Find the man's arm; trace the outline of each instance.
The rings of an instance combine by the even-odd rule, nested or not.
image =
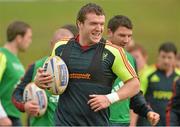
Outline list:
[[[11,120],[8,118],[6,112],[3,107],[1,103],[1,100],[0,102],[0,126],[11,126],[12,124]],[[4,72],[6,68],[6,64],[7,60],[5,55],[4,54],[0,52],[0,82],[1,82]]]
[[[151,124],[152,125],[156,125],[158,122],[160,118],[159,114],[153,111],[147,103],[143,95],[142,96],[142,92],[140,92],[134,96],[130,99],[130,108],[134,110],[133,111],[139,115],[148,119],[148,120]],[[136,121],[133,121],[130,122],[135,124],[138,116],[137,116],[132,113],[130,114],[135,117],[131,119],[133,119],[134,120]],[[136,126],[134,125],[130,124],[133,126]]]
[[[121,48],[117,48],[119,49],[113,50],[113,53],[115,57],[114,62],[112,66],[112,70],[124,83],[124,84],[117,92],[111,93],[107,95],[90,95],[90,99],[91,98],[88,102],[88,103],[91,107],[91,109],[95,111],[95,112],[108,107],[111,104],[117,101],[123,100],[133,96],[139,92],[139,89],[140,85],[139,81],[137,77],[137,75],[133,68],[127,59],[126,55],[123,49]]]
[[[134,96],[130,99],[130,108],[133,109],[134,112],[143,117],[147,118],[147,114],[150,110],[151,111],[153,110],[148,106],[146,101],[143,95],[142,96],[142,92],[140,92]]]
[[[27,84],[31,82],[32,81],[32,77],[34,70],[34,68],[35,64],[31,64],[33,65],[30,65],[24,76],[21,81],[19,85],[18,83],[18,85],[14,91],[12,97],[12,101],[13,103],[16,107],[17,108],[21,111],[23,112],[25,111],[24,107],[23,94],[25,88]]]
[[[11,126],[12,124],[11,120],[8,118],[6,113],[1,103],[1,100],[0,103],[0,126]]]

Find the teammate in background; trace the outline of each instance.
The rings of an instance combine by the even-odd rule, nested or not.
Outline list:
[[[178,53],[176,57],[176,68],[180,70],[180,53]]]
[[[55,32],[50,42],[51,44],[52,49],[57,41],[58,42],[60,40],[65,39],[69,39],[77,36],[78,34],[78,30],[76,26],[72,24],[67,24],[63,26],[56,31]]]
[[[142,94],[140,93],[138,93],[138,94],[131,98],[131,100],[128,99],[125,100],[120,102],[115,103],[110,106],[110,121],[112,126],[129,126],[130,120],[130,110],[129,106],[136,112],[141,115],[148,118],[147,119],[151,122],[152,125],[158,124],[157,123],[159,119],[159,115],[151,110],[147,105]],[[108,40],[114,44],[123,48],[127,48],[127,47],[132,40],[132,36],[133,30],[132,32],[133,26],[131,21],[128,17],[121,15],[117,15],[115,16],[109,20],[108,25]],[[113,86],[112,92],[116,91],[121,87],[123,86],[123,81],[122,83],[121,79],[117,78]],[[135,69],[136,67],[136,63],[133,57],[127,52],[126,52],[128,60]]]
[[[61,42],[56,43],[55,48],[52,55],[56,55],[60,56],[64,60],[68,67],[69,71],[69,75],[70,79],[66,90],[59,99],[58,106],[55,113],[56,126],[70,126],[74,125],[93,126],[98,125],[105,126],[109,126],[109,115],[108,108],[111,104],[117,102],[115,101],[123,100],[134,95],[139,92],[139,82],[136,74],[134,70],[128,62],[125,56],[125,53],[123,49],[109,43],[102,39],[102,35],[104,30],[105,17],[103,9],[99,6],[93,3],[89,3],[82,7],[79,12],[77,16],[77,24],[79,31],[79,36],[76,38],[71,40],[66,43],[59,41]],[[44,88],[49,88],[44,84],[51,82],[52,78],[49,74],[43,72],[41,67],[36,75],[35,82],[39,87]],[[117,76],[121,78],[125,85],[118,90],[117,92],[111,93],[112,85],[114,80]]]
[[[141,81],[141,74],[142,76],[144,71],[145,72],[148,66],[147,63],[147,57],[148,57],[146,52],[144,48],[139,44],[136,43],[135,45],[131,46],[129,46],[128,50],[130,54],[134,57],[136,61],[137,69],[140,81]],[[131,124],[129,125],[134,126],[136,126],[137,121],[138,117],[138,115],[132,111],[131,112]]]
[[[7,117],[5,117],[11,121],[9,124],[12,123],[11,125],[15,126],[19,126],[21,125],[21,121],[20,118],[21,114],[20,113],[12,103],[11,98],[13,91],[20,80],[24,73],[24,68],[19,59],[17,55],[18,55],[19,52],[24,51],[28,48],[31,43],[32,39],[32,32],[31,28],[27,23],[20,21],[17,21],[10,23],[7,29],[7,43],[4,45],[5,46],[0,48],[0,98],[2,106],[2,107],[7,115]],[[1,121],[1,125],[7,125],[1,118],[0,123]]]
[[[8,118],[6,113],[0,101],[0,126],[8,126],[12,125],[12,123],[10,119]]]
[[[142,75],[143,71],[147,69],[148,65],[147,66],[147,61],[148,57],[146,52],[144,48],[139,44],[136,43],[134,46],[130,46],[128,49],[128,52],[134,57],[136,61],[138,74],[139,76]]]
[[[36,72],[39,67],[42,67],[45,61],[48,56],[46,56],[41,59],[36,61],[36,62],[29,66],[28,70],[27,70],[25,75],[23,79],[22,79],[20,83],[15,90],[12,97],[13,102],[18,109],[23,112],[27,112],[29,116],[30,114],[30,126],[54,126],[54,113],[55,109],[57,106],[57,104],[59,96],[50,94],[47,90],[46,93],[48,100],[48,106],[46,112],[43,116],[39,117],[32,117],[37,114],[39,110],[39,107],[37,103],[33,101],[29,101],[24,104],[23,99],[23,94],[24,90],[28,83],[33,82]],[[69,25],[65,25],[58,29],[54,34],[50,42],[51,46],[52,49],[57,41],[65,39],[66,40],[75,37],[78,33],[78,31],[75,25],[67,24]]]
[[[166,115],[166,126],[180,126],[180,77],[174,81],[173,86],[173,96],[169,102],[168,104]]]
[[[176,47],[175,46],[172,42],[165,42],[160,46],[159,51],[157,63],[156,65],[150,66],[146,70],[140,78],[141,78],[141,89],[143,92],[148,103],[152,108],[154,111],[160,114],[160,120],[157,126],[164,126],[166,125],[166,121],[165,117],[166,109],[168,102],[172,96],[172,90],[173,86],[172,85],[174,81],[179,75],[175,69],[175,62],[177,51]],[[141,117],[138,120],[138,121],[137,125],[141,126],[147,126],[149,125],[147,121]]]

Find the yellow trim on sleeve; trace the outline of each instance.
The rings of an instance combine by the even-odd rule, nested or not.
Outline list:
[[[125,53],[124,49],[111,44],[109,46],[109,44],[104,48],[107,48],[115,57],[115,58],[112,68],[113,72],[124,82],[135,77],[137,77],[137,75],[134,69],[130,63],[129,62]]]
[[[6,68],[6,64],[7,60],[5,55],[4,54],[0,52],[0,83],[4,72]]]
[[[62,40],[58,42],[57,42],[54,47],[52,51],[52,52],[51,56],[55,56],[55,51],[58,47],[62,45],[67,44],[68,40]]]

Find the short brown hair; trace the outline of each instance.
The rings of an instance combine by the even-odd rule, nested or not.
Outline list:
[[[125,27],[132,30],[133,29],[133,25],[131,21],[127,16],[121,15],[117,15],[113,17],[109,20],[108,24],[108,28],[113,32],[114,32],[120,27]]]
[[[7,29],[7,41],[9,42],[13,41],[16,37],[18,35],[24,36],[28,28],[31,28],[30,25],[24,22],[20,21],[15,21],[10,24],[9,25]]]
[[[86,18],[86,14],[89,13],[95,13],[97,15],[105,15],[104,10],[98,5],[94,3],[89,3],[85,5],[79,10],[77,17],[77,21],[84,23],[84,22]]]
[[[160,45],[159,50],[159,54],[162,50],[163,51],[167,53],[172,52],[176,55],[177,53],[177,49],[174,43],[169,41],[165,42],[164,43]]]

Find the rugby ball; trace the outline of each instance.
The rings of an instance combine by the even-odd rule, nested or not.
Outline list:
[[[38,114],[37,113],[37,117],[41,116],[45,113],[47,108],[47,102],[48,104],[47,99],[47,98],[46,94],[44,90],[38,87],[33,83],[29,83],[25,88],[23,95],[23,99],[25,103],[26,102],[32,100],[36,101],[38,104],[40,108],[40,110]]]
[[[65,63],[60,57],[56,56],[50,56],[52,57],[48,57],[43,66],[45,72],[49,73],[53,78],[53,82],[46,85],[50,86],[51,87],[47,90],[49,90],[51,94],[58,95],[62,94],[65,90],[67,87],[69,79],[69,74],[68,69]]]

